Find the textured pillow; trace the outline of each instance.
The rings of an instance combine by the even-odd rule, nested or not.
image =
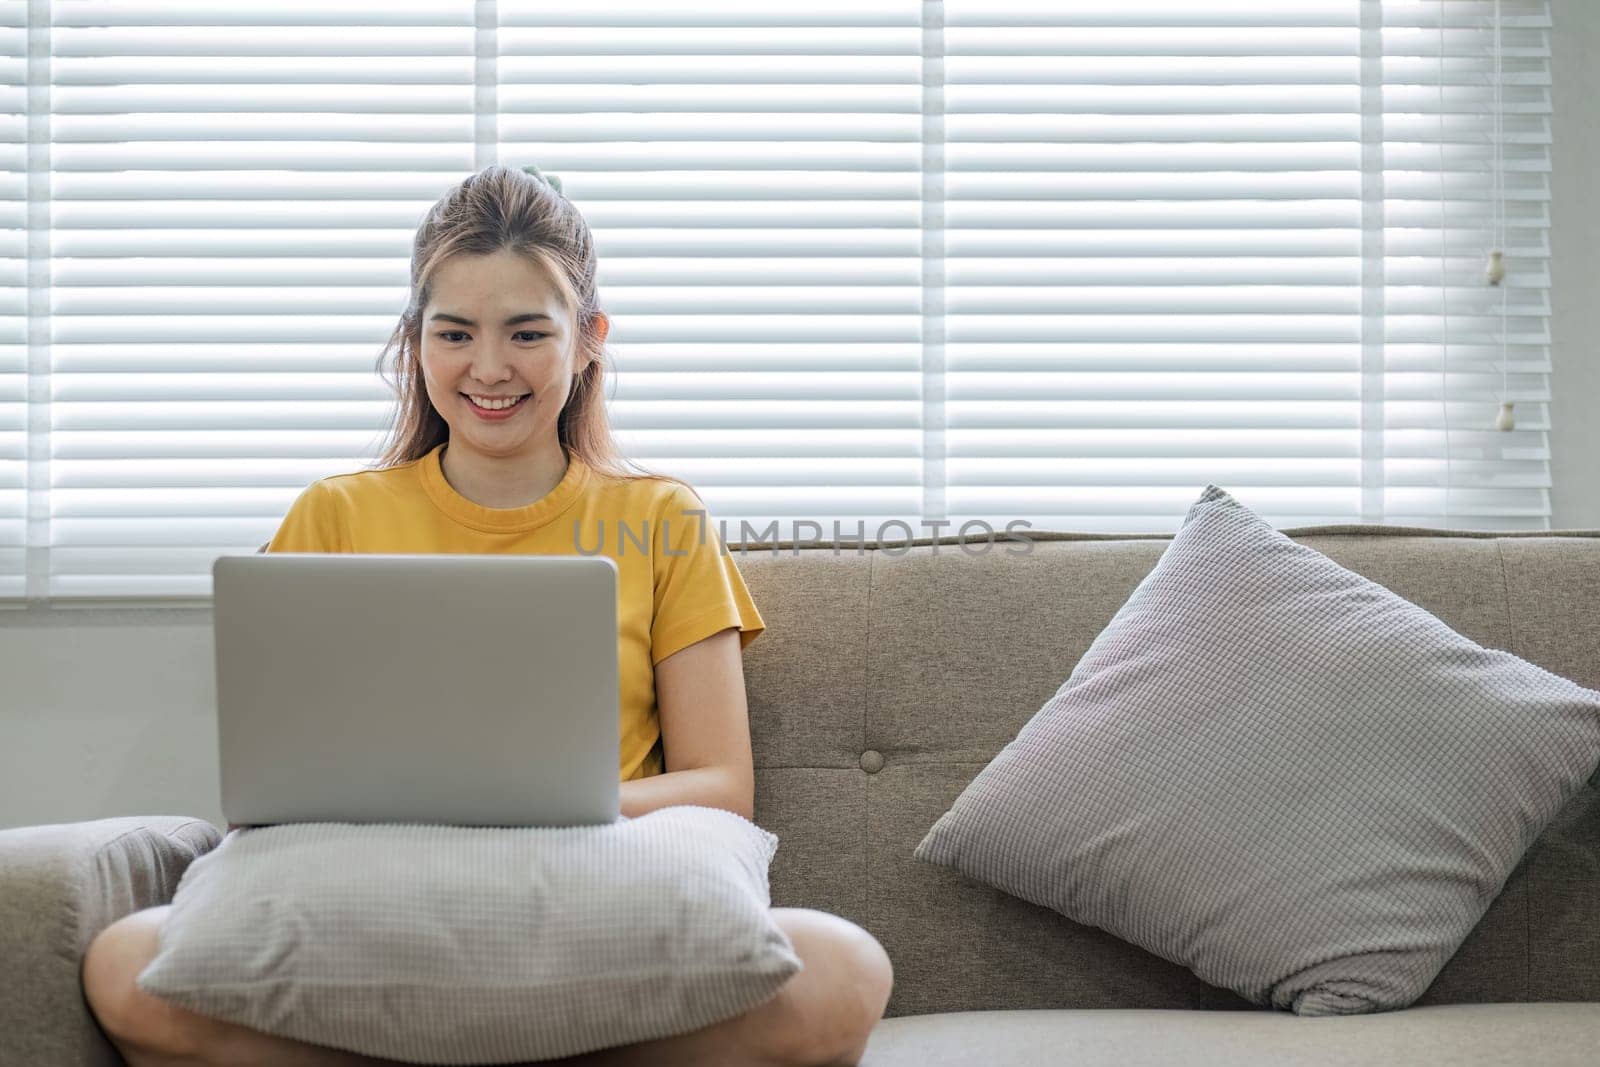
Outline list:
[[[1129,941],[1253,1002],[1309,1015],[1349,1014],[1404,1007],[1421,995],[1485,912],[1528,847],[1600,762],[1600,695],[1503,651],[1483,649],[1419,607],[1282,534],[1218,487],[1208,485],[1159,560],[1047,703],[974,779],[918,845],[913,854]]]
[[[445,1064],[513,1063],[559,1057],[685,1032],[742,1014],[772,996],[802,966],[790,941],[770,916],[768,870],[778,837],[728,810],[676,805],[606,825],[562,828],[493,828],[403,824],[305,823],[240,830],[186,869],[160,934],[158,954],[136,979],[139,989],[196,1012],[285,1037],[388,1059]]]

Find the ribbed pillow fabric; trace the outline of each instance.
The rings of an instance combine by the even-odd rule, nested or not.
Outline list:
[[[1219,487],[1210,484],[1189,511],[1166,551],[1089,648],[1061,688],[966,788],[915,849],[914,855],[1116,935],[1260,1004],[1308,1015],[1351,1014],[1404,1007],[1419,998],[1480,919],[1528,847],[1600,763],[1600,693],[1464,637],[1426,611],[1277,531]]]
[[[771,917],[768,872],[778,838],[730,811],[685,804],[597,827],[493,828],[406,824],[306,823],[238,830],[186,869],[160,934],[158,954],[137,978],[138,988],[198,1013],[288,1038],[389,1059],[440,1064],[492,1064],[554,1058],[690,1031],[744,1013],[775,994],[802,965],[788,938]]]

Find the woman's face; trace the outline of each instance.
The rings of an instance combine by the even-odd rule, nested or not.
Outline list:
[[[443,262],[433,274],[431,298],[422,313],[421,364],[428,397],[450,428],[450,449],[506,458],[525,458],[546,449],[559,449],[556,425],[581,366],[574,363],[574,324],[558,290],[535,263],[503,249],[491,255],[457,255]],[[472,398],[498,404],[508,399],[522,398],[510,412],[482,410]]]

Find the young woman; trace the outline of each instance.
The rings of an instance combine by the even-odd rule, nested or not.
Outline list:
[[[418,552],[547,554],[604,551],[618,563],[622,814],[632,817],[677,803],[716,806],[753,818],[754,775],[740,652],[764,627],[760,616],[693,489],[678,481],[627,468],[611,440],[602,393],[609,322],[596,303],[596,263],[590,231],[574,205],[535,172],[492,166],[466,179],[433,207],[416,233],[411,262],[411,299],[379,361],[393,357],[400,412],[391,442],[375,469],[322,478],[300,493],[268,547],[269,551]],[[846,1065],[856,1063],[890,996],[893,969],[881,945],[861,927],[825,912],[778,907],[773,916],[791,939],[804,967],[772,998],[741,1016],[689,1033],[547,1063],[598,1065]],[[81,981],[94,1016],[132,1067],[373,1065],[384,1061],[269,1035],[191,1013],[138,991],[134,979],[154,955],[169,905],[132,913],[101,931],[86,952]],[[448,669],[448,635],[423,634],[431,653]]]

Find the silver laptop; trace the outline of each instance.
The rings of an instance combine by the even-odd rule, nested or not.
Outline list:
[[[566,826],[614,822],[620,814],[617,565],[605,556],[272,553],[218,558],[212,570],[222,812],[230,824],[254,826],[308,821],[411,822],[481,826]]]

